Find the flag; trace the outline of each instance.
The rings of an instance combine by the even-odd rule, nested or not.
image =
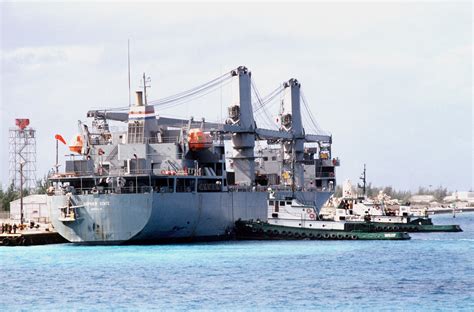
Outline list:
[[[67,145],[66,141],[64,139],[61,135],[57,134],[55,135],[55,139],[61,142],[66,145]]]

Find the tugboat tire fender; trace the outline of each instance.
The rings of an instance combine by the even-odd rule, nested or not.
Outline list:
[[[400,230],[399,229],[398,225],[397,227],[396,225],[393,229],[396,231]]]
[[[351,239],[356,240],[358,239],[357,235],[353,235],[352,234]]]
[[[324,238],[328,239],[330,236],[327,232],[325,235],[324,233]]]
[[[374,229],[376,229],[378,231],[382,230],[382,227],[378,226]]]
[[[5,246],[9,246],[10,245],[10,241],[9,238],[5,238],[2,240],[2,244]]]
[[[317,233],[316,236],[316,238],[320,239],[322,236],[320,233]]]
[[[337,238],[339,239],[343,239],[344,237],[344,235],[342,234],[337,234]]]
[[[330,238],[334,238],[332,239],[336,238],[336,233],[335,235],[334,233],[330,235],[332,237]]]

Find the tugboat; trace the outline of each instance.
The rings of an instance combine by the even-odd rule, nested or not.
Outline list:
[[[236,223],[236,233],[238,239],[271,240],[297,240],[301,239],[318,240],[403,240],[410,239],[410,236],[406,233],[399,231],[392,233],[384,233],[380,231],[372,224],[365,222],[336,222],[332,220],[319,220],[317,209],[313,206],[301,204],[298,200],[293,197],[277,196],[279,195],[269,190],[270,194],[268,202],[268,222],[257,220],[243,221],[239,219]]]
[[[351,181],[346,181],[343,185],[343,197],[335,210],[334,221],[342,222],[346,223],[351,222],[356,223],[365,222],[373,227],[380,232],[396,232],[400,231],[409,232],[461,232],[462,230],[459,225],[437,225],[433,224],[432,219],[427,216],[427,214],[421,215],[415,215],[411,210],[409,203],[405,205],[398,205],[398,211],[388,211],[385,206],[385,196],[381,191],[376,200],[371,200],[366,197],[366,169],[364,164],[364,170],[361,176],[362,183],[361,187],[363,191],[362,196],[357,197],[353,195]]]
[[[377,228],[374,224],[363,221],[359,222],[336,222],[333,220],[319,220],[319,210],[314,206],[302,203],[293,192],[289,194],[283,194],[280,192],[276,192],[269,188],[268,209],[268,221],[254,220],[246,221],[238,220],[236,223],[236,234],[238,239],[273,240],[296,240],[300,239],[319,240],[402,240],[410,239],[410,236],[402,231],[396,231],[393,233],[384,233]]]

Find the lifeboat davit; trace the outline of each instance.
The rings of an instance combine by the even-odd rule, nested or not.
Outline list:
[[[206,149],[212,146],[212,139],[209,133],[206,133],[200,129],[190,129],[189,133],[188,134],[188,139],[189,149],[193,151],[196,151]]]
[[[83,146],[83,140],[82,135],[78,134],[73,137],[70,142],[72,142],[69,146],[69,150],[72,152],[76,153],[81,154]]]

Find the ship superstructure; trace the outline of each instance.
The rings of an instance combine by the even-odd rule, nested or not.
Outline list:
[[[52,174],[49,178],[48,204],[51,209],[53,223],[58,232],[72,243],[109,243],[177,241],[223,239],[230,237],[236,220],[267,219],[269,196],[280,198],[291,198],[318,211],[332,194],[335,186],[335,168],[340,162],[331,156],[332,136],[325,134],[306,134],[303,126],[300,108],[300,84],[295,78],[285,82],[281,88],[284,95],[280,113],[281,128],[277,130],[259,128],[253,116],[251,71],[241,66],[220,78],[237,80],[238,100],[229,106],[226,123],[212,123],[192,119],[166,118],[156,114],[155,105],[147,103],[147,97],[141,92],[136,92],[136,103],[125,110],[95,110],[87,112],[87,117],[92,118],[92,124],[79,123],[80,132],[70,146],[75,156],[66,161],[65,172]],[[118,121],[127,124],[127,131],[110,131],[109,121]],[[231,157],[226,159],[226,142],[229,142]],[[256,142],[265,144],[264,148],[256,148]],[[180,96],[163,99],[167,101],[176,100]]]

